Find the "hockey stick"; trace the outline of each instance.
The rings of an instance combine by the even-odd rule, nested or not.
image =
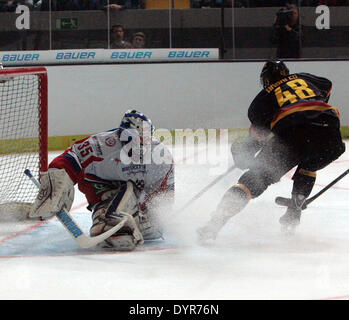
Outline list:
[[[344,177],[349,173],[349,169],[343,173],[327,185],[317,193],[313,196],[307,199],[303,205],[302,208],[303,210],[307,208],[308,205],[316,199],[322,194],[330,188]],[[286,206],[288,207],[290,205],[291,199],[282,197],[276,197],[275,202],[277,204],[282,206]]]
[[[63,224],[66,229],[78,243],[82,248],[89,248],[95,246],[108,238],[123,227],[127,220],[127,217],[123,218],[120,223],[109,230],[99,235],[94,237],[90,237],[85,234],[75,222],[72,217],[69,213],[62,209],[62,210],[57,213],[56,216],[61,223]],[[24,172],[35,185],[40,189],[40,184],[37,180],[31,173],[29,169],[26,169]]]
[[[205,187],[197,194],[186,203],[178,210],[176,211],[180,212],[185,209],[190,205],[196,200],[199,198],[207,191],[219,181],[229,173],[233,170],[237,168],[234,164],[233,166],[230,167],[226,172],[219,176],[215,179],[209,184]]]

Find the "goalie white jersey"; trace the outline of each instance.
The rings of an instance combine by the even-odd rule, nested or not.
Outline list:
[[[88,202],[88,209],[92,211],[92,217],[93,223],[89,232],[94,238],[93,243],[115,250],[133,250],[135,246],[143,243],[145,239],[158,239],[163,234],[156,220],[156,211],[161,211],[161,205],[166,202],[166,206],[173,204],[174,194],[174,167],[172,155],[162,143],[153,137],[154,129],[150,119],[143,114],[134,110],[126,111],[119,128],[96,134],[76,142],[62,154],[57,157],[50,163],[48,172],[41,172],[41,186],[36,200],[30,213],[32,217],[42,217],[47,218],[59,213],[63,210],[69,212],[74,198],[75,185],[77,184],[80,191],[85,194]],[[75,236],[69,224],[68,230]]]
[[[120,181],[133,181],[142,192],[144,199],[155,193],[173,191],[174,189],[174,167],[172,155],[166,147],[153,136],[149,141],[142,149],[144,154],[136,153],[142,148],[136,148],[134,142],[122,142],[120,138],[120,129],[114,129],[109,131],[96,134],[75,143],[61,155],[51,162],[50,168],[62,168],[66,170],[74,183],[78,183],[80,189],[86,196],[90,204],[94,204],[100,201],[100,195],[104,192],[113,187],[114,183]]]

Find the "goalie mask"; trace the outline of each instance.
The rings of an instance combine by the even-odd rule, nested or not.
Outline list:
[[[124,115],[121,122],[120,127],[120,128],[125,130],[126,129],[130,131],[134,129],[136,134],[137,132],[141,140],[141,143],[143,143],[143,137],[147,136],[152,137],[154,133],[155,129],[150,119],[142,113],[139,112],[135,110],[128,110]]]
[[[132,149],[132,155],[133,161],[138,161],[135,158],[139,159],[146,152],[151,149],[151,143],[152,139],[155,129],[150,119],[142,113],[135,110],[128,110],[124,115],[121,121],[120,126],[121,131],[120,135],[121,141],[128,145],[129,148]]]
[[[262,71],[260,75],[260,80],[263,87],[265,89],[272,84],[283,78],[289,74],[289,70],[283,61],[277,60],[275,61],[269,61],[264,64]]]

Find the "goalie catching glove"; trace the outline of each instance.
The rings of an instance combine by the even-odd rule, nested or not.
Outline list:
[[[41,172],[40,175],[41,185],[37,197],[29,214],[29,218],[35,218],[42,217],[44,220],[53,216],[63,209],[68,212],[71,208],[74,198],[74,185],[72,181],[69,176],[64,169],[50,169],[46,172]]]

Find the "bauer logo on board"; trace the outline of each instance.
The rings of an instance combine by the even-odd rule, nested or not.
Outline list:
[[[83,60],[90,59],[95,59],[96,53],[95,51],[72,51],[70,52],[57,52],[56,57],[57,60],[61,60],[63,59],[68,60],[75,59],[73,60],[79,59]]]
[[[90,50],[86,49],[68,50],[51,50],[27,52],[20,51],[0,52],[0,61],[4,66],[23,65],[33,65],[66,64],[100,63],[129,62],[158,61],[185,61],[195,61],[216,60],[220,57],[218,49],[204,49],[196,48],[194,49],[121,49],[117,50],[107,49],[98,49]]]
[[[10,54],[3,54],[1,57],[1,61],[4,62],[26,62],[30,61],[31,62],[35,61],[39,61],[40,55],[40,54],[25,53],[17,54],[14,53]]]
[[[196,59],[209,58],[210,54],[210,51],[205,51],[197,50],[199,51],[187,50],[170,50],[168,54],[168,58],[175,58],[180,59],[187,58]]]

